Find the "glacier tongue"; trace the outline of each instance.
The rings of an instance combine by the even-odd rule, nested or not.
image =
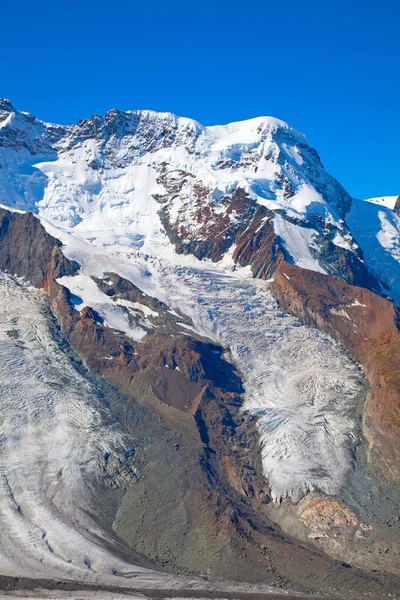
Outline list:
[[[91,385],[77,373],[52,338],[45,294],[8,275],[0,274],[0,400],[1,404],[0,427],[0,529],[1,533],[0,568],[1,575],[40,577],[62,577],[78,580],[95,580],[100,572],[102,581],[114,581],[113,570],[121,572],[131,568],[99,545],[95,538],[104,538],[104,534],[89,516],[92,498],[92,487],[104,474],[104,455],[126,445],[124,438],[110,422]]]
[[[362,386],[360,371],[342,352],[337,344],[329,337],[300,323],[295,319],[280,311],[267,283],[246,276],[246,269],[237,272],[223,271],[213,268],[205,269],[171,267],[164,264],[158,264],[158,275],[172,305],[190,315],[199,333],[213,338],[231,351],[232,358],[243,376],[245,395],[243,410],[252,414],[257,420],[260,439],[264,473],[268,479],[275,502],[289,495],[294,501],[310,490],[318,489],[333,495],[339,492],[352,465],[351,449],[355,441],[355,408]]]

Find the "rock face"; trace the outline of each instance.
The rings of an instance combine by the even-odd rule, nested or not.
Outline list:
[[[259,207],[250,225],[236,240],[236,246],[233,255],[233,260],[241,266],[246,266],[250,265],[254,277],[262,279],[267,279],[271,277],[275,271],[279,263],[284,260],[285,256],[279,238],[275,232],[272,219],[273,214],[263,207]]]
[[[61,243],[46,232],[40,221],[30,213],[22,213],[12,212],[0,208],[0,259],[1,269],[9,273],[27,277],[32,284],[37,287],[46,287],[49,279],[75,274],[80,266],[74,261],[70,261],[64,257],[61,248]]]
[[[396,214],[400,217],[400,196],[398,196],[397,201],[396,199],[394,210]]]
[[[231,197],[227,196],[216,202],[205,202],[211,190],[194,183],[191,199],[192,218],[188,221],[186,213],[182,211],[182,213],[174,223],[167,207],[162,207],[159,212],[160,218],[169,238],[175,245],[177,252],[191,253],[199,259],[208,258],[214,261],[219,261],[251,223],[256,219],[255,215],[257,208],[256,204],[242,188],[236,188]],[[158,181],[163,183],[170,193],[179,192],[182,186],[182,181],[177,186],[174,179],[174,186],[169,187],[169,183],[161,177]],[[196,234],[191,229],[190,224],[194,219],[196,223]],[[184,183],[192,175],[187,173],[182,175]]]
[[[336,500],[319,498],[311,494],[299,503],[298,511],[301,519],[305,524],[309,531],[309,537],[313,539],[329,538],[331,537],[335,538],[352,535],[359,524],[356,514],[344,504]]]
[[[352,286],[328,276],[281,263],[277,270],[275,278],[275,290],[281,306],[312,326],[317,327],[333,337],[347,348],[356,361],[360,362],[368,378],[371,387],[365,407],[363,427],[371,450],[371,460],[383,476],[400,483],[400,444],[400,374],[399,367],[400,335],[398,329],[398,314],[394,304],[363,288]]]

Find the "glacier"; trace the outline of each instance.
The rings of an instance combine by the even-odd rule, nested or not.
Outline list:
[[[61,571],[68,578],[82,581],[96,579],[96,573],[101,573],[101,581],[113,581],[113,571],[127,571],[127,565],[97,543],[106,536],[91,517],[94,487],[104,477],[104,457],[106,453],[118,455],[127,445],[127,441],[115,425],[93,388],[76,370],[54,340],[54,326],[45,293],[29,286],[26,282],[6,274],[0,274],[1,293],[0,298],[0,526],[1,533],[0,568],[2,575],[56,578]]]

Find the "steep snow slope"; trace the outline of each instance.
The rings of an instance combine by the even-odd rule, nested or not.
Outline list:
[[[394,203],[389,201],[381,202],[376,202],[354,199],[347,220],[356,240],[362,248],[366,262],[369,268],[382,282],[384,291],[393,298],[397,305],[400,305],[400,219],[393,210]]]
[[[288,221],[278,214],[274,219],[274,229],[278,236],[282,239],[284,247],[287,253],[291,258],[294,264],[300,267],[324,273],[327,273],[311,253],[311,249],[315,244],[315,239],[318,234],[315,229],[302,227]]]
[[[379,205],[393,210],[395,206],[396,202],[399,197],[400,196],[382,196],[384,197],[379,197],[369,198],[364,201],[369,202]]]

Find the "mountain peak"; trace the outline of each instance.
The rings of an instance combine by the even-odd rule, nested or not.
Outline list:
[[[14,112],[15,110],[14,106],[12,104],[8,99],[4,98],[0,98],[0,110],[6,112]]]

